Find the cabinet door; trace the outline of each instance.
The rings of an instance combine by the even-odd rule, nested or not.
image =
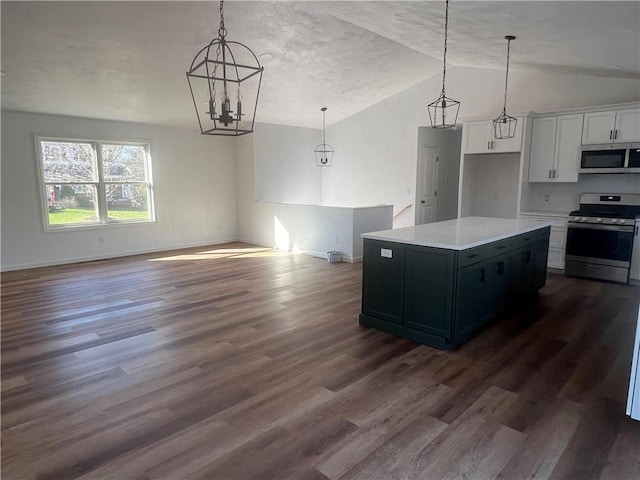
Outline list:
[[[496,139],[492,123],[491,121],[490,123],[492,143],[490,144],[492,152],[500,153],[513,152],[520,152],[522,145],[522,135],[524,119],[518,116],[514,137],[507,139]]]
[[[502,255],[491,260],[486,267],[486,280],[484,285],[485,295],[488,301],[487,310],[482,320],[483,323],[487,321],[497,313],[505,309],[508,306],[510,289],[509,283],[510,273],[510,260],[509,255]]]
[[[484,316],[487,309],[483,304],[487,303],[482,287],[486,279],[486,270],[483,264],[478,264],[458,270],[457,276],[456,301],[456,308],[454,324],[454,339],[458,340],[473,332],[480,324]]]
[[[533,290],[534,292],[543,287],[546,283],[546,279],[548,259],[548,253],[549,237],[545,236],[536,240],[532,246],[533,254]]]
[[[597,112],[584,114],[584,126],[582,136],[582,145],[595,144],[613,143],[613,135],[615,123],[616,111],[608,111],[606,112]]]
[[[490,134],[491,122],[483,121],[471,122],[464,124],[465,136],[464,153],[486,153],[490,151],[492,137]]]
[[[529,165],[529,182],[550,182],[551,180],[556,138],[557,117],[546,117],[542,118],[534,118],[532,122],[531,147]]]
[[[449,250],[444,250],[413,246],[406,246],[405,290],[404,323],[408,327],[434,334],[448,339],[452,339],[452,330],[451,315],[453,295],[453,274],[454,252]]]
[[[560,249],[552,247],[549,247],[548,260],[547,267],[551,268],[560,269],[560,270],[564,269],[565,252],[564,248]]]
[[[552,179],[557,182],[578,182],[578,172],[580,164],[580,149],[583,126],[583,114],[561,116],[557,118],[556,143],[555,142],[554,165],[552,175]]]
[[[614,142],[640,142],[640,109],[630,109],[628,110],[620,110],[616,112],[616,121],[614,135]]]
[[[401,324],[403,320],[404,290],[405,246],[401,244],[365,239],[363,250],[363,284],[362,313],[384,320]]]

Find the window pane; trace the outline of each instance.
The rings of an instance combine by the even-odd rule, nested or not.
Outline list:
[[[106,184],[108,216],[110,220],[119,220],[117,221],[150,219],[148,204],[149,195],[147,185],[141,184],[131,184],[124,183],[120,184]]]
[[[93,182],[97,179],[94,174],[94,164],[92,146],[88,143],[66,142],[41,141],[41,150],[44,180],[46,182]]]
[[[145,158],[145,148],[142,146],[107,144],[102,144],[102,151],[103,169],[105,181],[115,181],[120,182],[124,181],[145,182],[147,177],[145,169],[146,165]]]
[[[95,185],[89,184],[49,184],[45,185],[47,202],[49,222],[50,225],[61,225],[72,224],[95,223],[99,222],[96,208],[97,202],[97,195]]]

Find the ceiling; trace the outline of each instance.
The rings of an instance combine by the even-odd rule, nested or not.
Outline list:
[[[218,33],[218,2],[98,2],[1,2],[1,35],[2,105],[5,109],[198,128],[185,76],[195,53]],[[273,58],[263,63],[265,71],[256,121],[318,128],[321,124],[320,108],[327,105],[327,124],[334,123],[432,76],[441,77],[444,2],[351,1],[237,1],[225,1],[225,19],[229,39],[245,43],[258,55],[269,53]],[[458,1],[450,2],[448,67],[465,66],[504,69],[507,33],[518,36],[512,44],[512,69],[516,69],[640,79],[640,2]]]

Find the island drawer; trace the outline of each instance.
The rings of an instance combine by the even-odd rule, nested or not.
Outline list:
[[[491,243],[483,246],[483,254],[485,258],[488,258],[508,252],[512,247],[512,238],[507,239]]]
[[[540,231],[533,231],[523,234],[519,235],[513,238],[513,244],[514,250],[525,246],[531,243],[535,240],[540,237]]]
[[[483,249],[484,247],[480,246],[464,250],[458,252],[458,268],[462,268],[476,263],[482,261],[484,258]]]

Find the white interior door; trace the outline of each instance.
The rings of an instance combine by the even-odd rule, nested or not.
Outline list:
[[[436,217],[437,189],[438,153],[438,148],[424,147],[422,153],[418,166],[417,179],[417,193],[416,224],[421,224],[433,222]]]

